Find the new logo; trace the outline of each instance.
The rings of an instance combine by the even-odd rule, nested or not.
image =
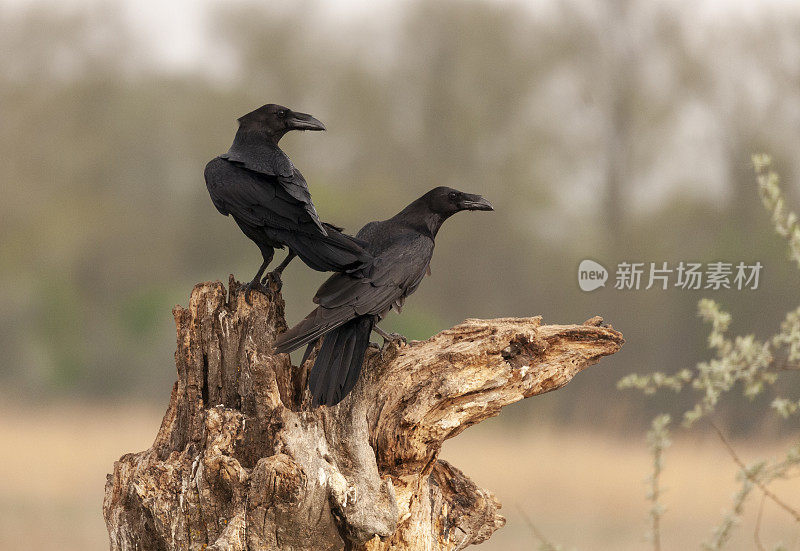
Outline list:
[[[600,287],[604,287],[608,277],[608,271],[600,264],[590,259],[586,259],[580,262],[578,269],[578,283],[581,290],[587,292],[592,291]]]

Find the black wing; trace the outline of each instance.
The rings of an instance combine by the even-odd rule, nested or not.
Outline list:
[[[295,169],[293,177],[271,176],[251,171],[230,161],[217,157],[208,163],[205,170],[205,180],[214,205],[222,214],[231,215],[248,224],[315,234],[328,235],[318,217],[305,181],[299,171]]]
[[[407,296],[414,292],[426,274],[433,251],[433,240],[414,231],[404,235],[393,236],[392,241],[376,256],[370,278],[354,278],[345,274],[335,274],[325,281],[316,294],[313,301],[320,305],[303,320],[278,338],[275,349],[279,352],[289,352],[316,339],[350,320],[363,315],[372,315],[383,317],[393,306],[399,307]]]

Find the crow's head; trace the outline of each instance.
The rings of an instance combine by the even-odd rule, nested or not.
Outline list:
[[[467,210],[479,210],[490,211],[494,210],[490,202],[480,195],[466,193],[447,187],[437,187],[427,193],[424,197],[428,206],[431,211],[444,217],[448,217],[460,211]]]
[[[254,130],[263,132],[277,141],[287,132],[293,130],[325,130],[324,124],[309,114],[292,111],[288,108],[274,104],[267,104],[243,116],[238,119],[241,129]]]

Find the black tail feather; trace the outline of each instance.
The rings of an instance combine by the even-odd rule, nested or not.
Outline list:
[[[375,319],[371,316],[361,316],[346,323],[326,334],[309,377],[309,385],[315,406],[320,404],[332,406],[341,401],[354,387],[359,377],[366,350],[369,345],[369,338]]]
[[[372,265],[373,257],[364,250],[365,243],[358,239],[340,232],[332,226],[327,225],[328,236],[297,234],[285,236],[287,244],[308,266],[317,271],[329,271],[350,273],[357,276],[366,275]]]
[[[369,346],[371,333],[374,325],[374,318],[369,317],[368,322],[362,322],[367,326],[362,328],[356,333],[353,353],[354,355],[351,364],[357,361],[357,365],[355,369],[351,368],[349,370],[341,392],[342,397],[346,396],[354,388],[359,377],[364,358],[366,351]]]
[[[323,403],[327,405],[329,400],[332,400],[332,393],[328,391],[328,388],[334,386],[331,380],[331,369],[334,356],[341,333],[340,331],[333,331],[324,337],[322,346],[312,367],[309,378],[309,388],[312,394],[314,406]]]
[[[313,343],[329,331],[346,322],[352,311],[347,309],[323,310],[318,308],[313,311],[300,322],[277,337],[275,344],[275,350],[279,353],[287,353],[295,350],[309,343]]]

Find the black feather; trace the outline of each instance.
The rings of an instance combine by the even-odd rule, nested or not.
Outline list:
[[[293,129],[308,129],[308,126],[288,125],[280,114],[288,110],[280,106],[268,104],[240,118],[240,126],[228,152],[213,159],[205,167],[205,178],[208,191],[215,206],[220,213],[232,216],[245,234],[258,245],[264,261],[256,276],[260,277],[273,258],[274,249],[287,247],[311,268],[320,271],[346,272],[358,277],[368,274],[372,259],[364,250],[364,242],[343,234],[336,226],[321,222],[314,206],[308,186],[303,176],[277,144],[285,133]],[[315,129],[324,129],[323,125],[309,115],[294,113],[316,123]]]
[[[369,336],[373,327],[373,316],[363,316],[354,319],[326,334],[310,374],[309,383],[314,405],[336,405],[351,391],[358,379],[369,342]]]
[[[358,232],[356,239],[368,243],[367,251],[374,259],[368,269],[361,270],[358,277],[345,273],[337,273],[324,282],[312,300],[319,306],[299,323],[278,337],[275,349],[280,352],[288,352],[322,338],[322,344],[310,377],[310,386],[315,404],[335,404],[350,392],[358,379],[371,332],[375,324],[385,316],[391,308],[401,309],[405,299],[417,289],[425,275],[429,274],[435,236],[444,221],[458,210],[491,210],[491,206],[484,198],[440,186],[429,192],[389,220],[369,223]],[[309,345],[305,358],[309,354],[313,345]]]

